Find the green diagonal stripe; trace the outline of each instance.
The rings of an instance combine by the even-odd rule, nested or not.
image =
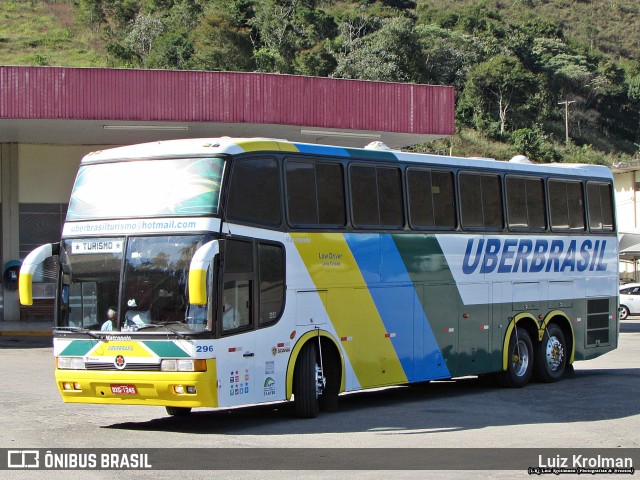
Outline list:
[[[191,356],[179,347],[173,342],[167,341],[146,341],[141,342],[157,355],[164,358],[167,357],[185,357],[189,358]]]
[[[87,354],[98,342],[97,340],[73,340],[60,354],[60,356],[83,356]]]

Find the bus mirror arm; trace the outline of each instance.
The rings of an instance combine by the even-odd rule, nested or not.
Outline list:
[[[213,240],[200,247],[194,254],[190,264],[188,281],[189,293],[189,303],[195,305],[207,305],[207,291],[206,287],[208,270],[214,257],[219,253],[219,240]]]
[[[21,304],[27,306],[33,305],[33,277],[38,267],[42,262],[51,257],[59,254],[60,244],[56,243],[54,244],[46,244],[39,247],[30,252],[24,260],[20,269],[19,282],[19,296]]]

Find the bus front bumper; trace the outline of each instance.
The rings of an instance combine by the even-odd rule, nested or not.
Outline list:
[[[81,370],[55,370],[56,383],[64,402],[74,403],[113,404],[184,407],[218,407],[217,390],[216,367],[215,359],[207,359],[207,371],[201,372],[125,371]]]

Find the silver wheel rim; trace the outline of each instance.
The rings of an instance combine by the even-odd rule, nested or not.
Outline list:
[[[316,399],[322,395],[326,381],[321,369],[320,367],[316,362],[315,367],[315,384],[316,386],[315,391],[316,395]]]
[[[564,349],[562,344],[555,335],[549,338],[549,339],[546,345],[546,353],[545,351],[547,366],[552,371],[556,371],[561,365],[564,359]]]
[[[624,307],[620,307],[619,310],[619,318],[623,320],[627,318],[627,311]]]
[[[525,342],[520,339],[516,344],[513,351],[512,356],[512,365],[514,373],[518,377],[523,377],[526,373],[528,368],[529,362],[529,354],[527,346]]]

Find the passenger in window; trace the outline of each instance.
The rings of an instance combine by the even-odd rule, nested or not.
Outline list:
[[[110,331],[114,330],[114,328],[116,320],[116,310],[112,307],[110,307],[107,312],[107,320],[102,324],[101,329],[103,331]]]
[[[231,304],[225,303],[223,307],[223,329],[226,330],[237,328],[239,324],[238,320],[236,316],[236,311]]]

